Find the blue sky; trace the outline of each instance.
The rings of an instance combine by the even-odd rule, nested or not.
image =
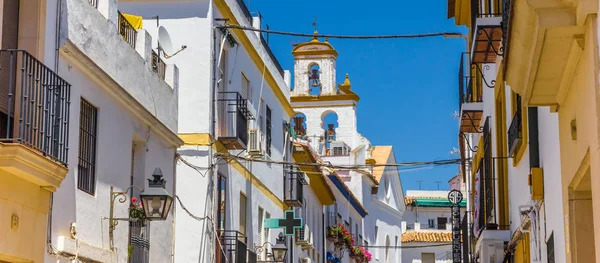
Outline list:
[[[350,40],[330,39],[330,43],[335,47],[339,54],[337,61],[337,79],[339,83],[343,82],[346,73],[350,74],[352,89],[362,98],[358,104],[358,130],[375,145],[394,145],[397,162],[424,161],[458,158],[450,153],[457,144],[458,121],[451,115],[458,109],[457,78],[460,54],[465,48],[464,39],[445,39],[441,37],[415,39],[365,40]],[[453,19],[446,19],[446,0],[422,1],[382,1],[373,3],[351,0],[245,0],[251,12],[260,11],[263,17],[263,27],[266,23],[273,30],[313,33],[312,23],[316,15],[319,33],[356,35],[429,33],[446,31],[465,33],[465,28],[455,27]],[[439,189],[448,189],[447,181],[457,173],[457,165],[422,170],[401,172],[401,178],[404,190],[418,189],[417,180],[423,180],[422,189],[437,190],[437,181],[441,181]],[[304,42],[310,38],[270,35],[269,44],[284,69],[293,70],[292,42]]]

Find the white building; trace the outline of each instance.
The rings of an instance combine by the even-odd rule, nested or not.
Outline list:
[[[296,112],[293,123],[298,140],[306,140],[325,162],[335,165],[355,165],[395,163],[392,147],[372,147],[370,142],[357,131],[356,104],[360,98],[352,91],[348,74],[343,84],[336,83],[336,59],[338,54],[328,40],[320,41],[316,36],[312,41],[301,43],[295,46],[292,52],[295,60],[294,77],[294,88],[292,92],[291,102]],[[340,189],[348,188],[363,208],[368,206],[368,211],[362,212],[357,207],[358,217],[349,213],[340,219],[351,234],[356,236],[355,243],[365,247],[370,250],[368,246],[386,247],[386,249],[374,248],[372,262],[396,262],[401,258],[400,245],[401,228],[398,223],[404,210],[402,189],[397,169],[390,167],[378,169],[334,169],[335,176],[329,176],[334,184],[340,178],[344,185],[335,185]],[[350,257],[344,256],[343,261],[347,262]],[[376,152],[377,158],[374,157],[372,152]],[[338,208],[342,204],[338,202]]]
[[[402,246],[405,247],[402,254],[402,262],[417,263],[442,263],[452,262],[452,231],[451,204],[448,200],[448,191],[412,190],[408,190],[405,199],[407,208],[403,215],[402,228]],[[466,200],[459,204],[463,212],[466,205]]]
[[[49,67],[57,66],[55,71],[71,84],[68,118],[68,160],[69,172],[58,190],[53,194],[48,231],[46,262],[70,262],[74,258],[87,262],[141,262],[171,262],[173,254],[173,228],[174,216],[171,209],[165,221],[128,222],[130,198],[135,197],[139,200],[140,189],[148,190],[148,182],[156,168],[160,168],[166,183],[165,189],[171,196],[175,196],[175,156],[177,147],[183,144],[177,135],[178,103],[177,69],[173,63],[163,64],[164,72],[153,69],[151,37],[145,30],[138,30],[125,20],[116,1],[92,1],[65,0],[45,2],[46,13],[37,17],[44,17],[46,27],[45,55],[39,59],[44,59]],[[109,217],[114,204],[114,215],[114,233],[110,235]],[[113,186],[115,192],[125,192],[124,196],[110,196]]]
[[[255,258],[259,249],[274,243],[282,229],[264,229],[264,218],[281,218],[288,205],[284,200],[284,177],[291,172],[283,165],[254,161],[292,161],[291,146],[287,127],[294,112],[289,102],[289,73],[284,72],[272,55],[262,36],[256,32],[216,28],[225,24],[260,27],[260,18],[251,16],[242,1],[228,0],[209,1],[122,1],[123,10],[144,17],[144,27],[154,35],[159,25],[169,33],[173,46],[188,46],[180,54],[170,59],[180,67],[180,86],[179,133],[186,145],[178,150],[180,161],[177,167],[178,179],[176,185],[178,196],[183,205],[176,203],[175,250],[175,262],[244,262]],[[293,238],[287,237],[286,246],[291,249]]]
[[[462,53],[459,78],[460,96],[460,131],[459,142],[461,150],[461,157],[466,160],[461,169],[467,190],[467,203],[470,229],[469,234],[472,242],[468,242],[471,260],[486,263],[500,263],[509,258],[518,262],[560,262],[566,261],[565,240],[565,230],[562,213],[564,201],[558,193],[562,190],[558,125],[558,115],[548,107],[525,106],[518,95],[504,81],[501,69],[496,68],[496,56],[491,56],[479,47],[475,47],[472,53]],[[500,17],[478,18],[476,27],[480,30],[488,30],[495,25],[500,25]],[[493,44],[499,46],[499,40]]]

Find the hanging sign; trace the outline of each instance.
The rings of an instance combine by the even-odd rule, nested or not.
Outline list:
[[[285,235],[289,236],[293,236],[295,233],[295,229],[302,228],[303,224],[302,218],[295,218],[295,210],[286,210],[284,213],[284,218],[273,218],[265,219],[265,228],[284,228]]]
[[[451,209],[452,221],[452,255],[453,263],[461,263],[461,238],[460,215],[460,208],[459,203],[463,200],[463,196],[461,192],[455,189],[451,191],[448,195],[448,200],[452,205]]]

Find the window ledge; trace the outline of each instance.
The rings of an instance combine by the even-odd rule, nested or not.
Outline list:
[[[98,262],[117,262],[117,254],[110,250],[93,246],[82,241],[78,241],[64,236],[59,236],[58,239],[57,250],[65,254],[72,255],[76,255],[80,258]]]

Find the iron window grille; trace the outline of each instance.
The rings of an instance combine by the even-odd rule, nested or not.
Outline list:
[[[510,126],[508,130],[508,148],[510,156],[514,156],[522,140],[522,119],[523,121],[522,114],[523,114],[521,104],[521,96],[517,94],[515,98],[516,100],[516,110],[511,122]]]
[[[157,73],[159,77],[160,78],[164,80],[165,79],[166,71],[166,66],[165,62],[161,59],[158,53],[155,52],[157,51],[152,50],[152,67],[153,71]]]
[[[45,156],[66,166],[68,158],[70,91],[71,85],[32,55],[23,50],[0,50],[0,70],[8,75],[8,81],[1,84],[0,90],[7,90],[8,94],[2,94],[0,97],[8,100],[0,102],[0,141],[23,144],[30,148],[39,152]]]
[[[84,99],[81,99],[80,114],[79,148],[78,179],[78,189],[93,195],[95,193],[96,171],[96,157],[97,151],[96,147],[97,139],[97,109]]]
[[[135,49],[136,45],[137,33],[137,31],[125,17],[119,10],[118,15],[118,31],[119,33],[123,38],[131,47]]]
[[[305,179],[305,174],[301,171],[299,167],[295,165],[291,165],[287,167],[287,171],[284,178],[284,202],[288,205],[292,207],[302,207],[304,202],[303,189],[308,183]]]
[[[492,143],[490,121],[490,117],[487,117],[485,122],[483,131],[484,149],[483,156],[481,160],[479,168],[481,174],[480,193],[482,193],[482,199],[480,203],[480,211],[484,211],[483,216],[479,216],[479,225],[484,227],[486,229],[496,229],[497,227],[495,213],[495,195],[494,197],[495,189],[495,184],[494,167],[492,155]]]

